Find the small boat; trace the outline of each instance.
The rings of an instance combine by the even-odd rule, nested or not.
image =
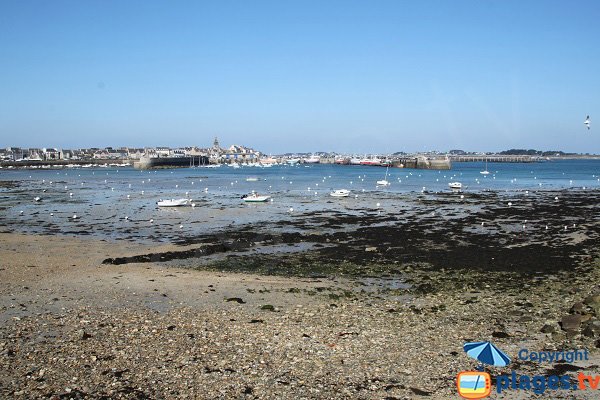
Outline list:
[[[271,196],[265,195],[258,195],[257,193],[253,192],[249,195],[243,195],[242,198],[245,202],[265,202],[271,198]]]
[[[332,192],[330,192],[330,196],[335,197],[348,197],[350,193],[350,190],[344,189],[338,189],[340,190],[335,190]]]
[[[249,177],[245,179],[247,180],[245,181],[250,182],[255,182],[259,180],[257,177]]]
[[[35,203],[36,202],[40,202],[41,201],[41,197],[37,196],[34,198]]]
[[[313,164],[320,163],[320,157],[315,155],[312,155],[311,157],[303,159],[304,163],[308,163]]]
[[[175,207],[184,206],[188,205],[190,200],[189,199],[181,198],[182,199],[161,200],[158,201],[157,204],[160,207]]]
[[[454,190],[461,190],[462,188],[462,183],[460,182],[452,182],[448,184],[451,189]]]
[[[488,175],[490,172],[488,171],[487,162],[487,157],[486,160],[485,169],[484,171],[480,171],[480,174],[484,175]]]
[[[389,186],[391,183],[387,180],[389,167],[390,166],[386,167],[386,172],[384,180],[381,180],[377,181],[377,186]]]

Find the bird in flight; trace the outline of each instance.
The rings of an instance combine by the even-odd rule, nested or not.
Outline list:
[[[589,115],[586,118],[585,122],[584,120],[584,126],[585,124],[588,130],[590,129],[590,123],[591,121]]]

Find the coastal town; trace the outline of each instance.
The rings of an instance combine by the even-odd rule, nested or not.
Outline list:
[[[554,158],[596,158],[594,155],[567,154],[559,151],[543,151],[514,149],[501,152],[469,152],[461,150],[451,150],[446,152],[434,151],[415,153],[397,152],[386,154],[343,154],[331,152],[268,154],[247,146],[234,144],[223,148],[216,136],[211,147],[188,146],[184,147],[116,147],[67,149],[51,147],[37,148],[10,147],[0,148],[0,167],[58,167],[68,165],[96,165],[100,164],[153,166],[160,161],[160,166],[194,166],[228,164],[251,165],[270,165],[279,164],[312,163],[352,165],[387,166],[426,169],[450,169],[452,162],[486,161],[493,162],[529,162],[544,161]]]

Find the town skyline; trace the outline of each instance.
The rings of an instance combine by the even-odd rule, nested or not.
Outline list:
[[[120,146],[179,146],[218,134],[225,143],[250,143],[268,153],[333,150],[348,153],[382,153],[395,148],[411,152],[452,148],[501,150],[508,148],[560,148],[571,153],[600,152],[600,135],[595,134],[595,119],[600,109],[600,54],[588,45],[590,38],[600,37],[600,25],[586,22],[599,19],[600,3],[584,0],[575,7],[563,1],[502,2],[442,1],[411,2],[381,1],[374,4],[357,1],[304,2],[298,3],[265,1],[220,3],[176,1],[175,5],[153,0],[144,1],[75,3],[59,0],[51,4],[42,2],[1,2],[0,45],[4,59],[0,66],[0,143],[19,139],[14,145],[32,147],[51,139],[56,147],[101,147],[105,142]],[[587,115],[592,119],[590,131],[584,124]]]

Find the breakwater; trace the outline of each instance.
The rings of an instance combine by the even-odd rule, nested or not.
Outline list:
[[[205,156],[189,156],[187,157],[143,157],[138,161],[134,162],[133,166],[137,169],[171,168],[200,166],[209,164],[209,159]]]

